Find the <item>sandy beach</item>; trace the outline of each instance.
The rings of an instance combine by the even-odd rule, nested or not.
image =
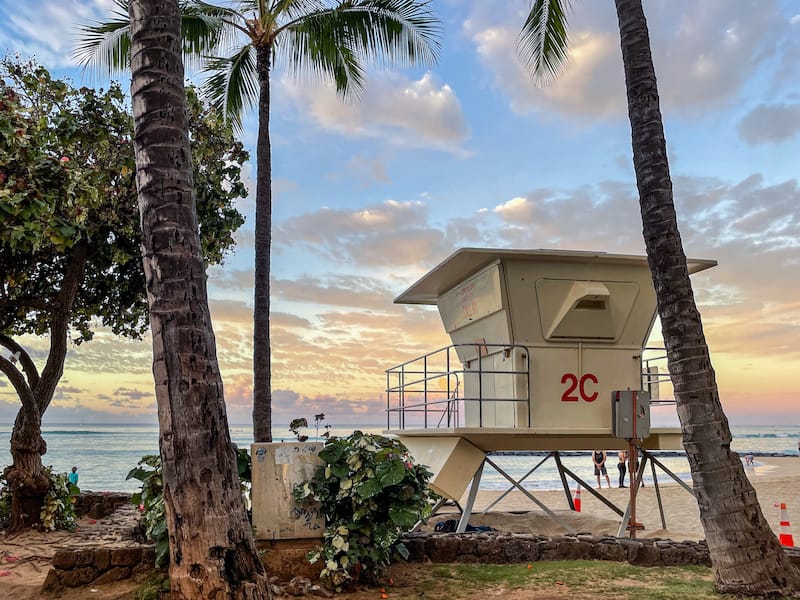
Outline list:
[[[640,490],[637,499],[637,521],[643,524],[646,529],[637,533],[637,537],[656,537],[680,540],[699,540],[704,538],[696,500],[684,488],[675,483],[666,475],[659,472],[658,477],[667,528],[662,527],[654,486],[649,484]],[[800,536],[800,457],[758,457],[755,466],[744,468],[755,489],[765,517],[777,535],[779,528],[779,509],[773,505],[780,502],[786,503],[795,536]],[[486,514],[479,514],[501,495],[501,491],[481,491],[477,494],[470,525],[487,525],[503,531],[526,532],[553,535],[567,533],[564,528],[552,520],[528,498],[517,490],[510,493]],[[569,510],[563,491],[532,491],[533,495],[577,531],[616,535],[621,520],[618,515],[584,489],[581,494],[582,510],[580,514]],[[602,495],[624,511],[629,497],[629,489],[607,488],[603,479]],[[441,513],[429,520],[429,527],[447,517]],[[586,481],[594,482],[594,477],[585,477]],[[466,501],[466,496],[460,500],[462,507]]]

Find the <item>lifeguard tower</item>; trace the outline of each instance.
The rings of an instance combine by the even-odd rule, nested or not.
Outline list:
[[[682,449],[679,428],[650,428],[650,403],[659,401],[659,382],[668,378],[663,350],[649,356],[646,346],[656,315],[656,298],[646,257],[597,252],[463,248],[455,252],[394,300],[401,304],[436,305],[452,345],[387,370],[387,432],[398,436],[418,461],[433,470],[432,488],[445,498],[459,500],[472,480],[472,486],[458,530],[465,529],[485,463],[490,465],[556,520],[562,521],[493,462],[489,454],[500,451],[548,451],[556,461],[568,503],[573,506],[566,475],[574,479],[623,517],[622,530],[627,516],[560,463],[558,450],[626,449],[633,444],[644,453],[636,480],[638,488],[648,457],[687,489],[691,490],[646,451]],[[717,261],[690,259],[687,264],[690,275],[717,265]]]

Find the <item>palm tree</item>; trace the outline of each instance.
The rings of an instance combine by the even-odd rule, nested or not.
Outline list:
[[[255,547],[240,488],[234,451],[229,435],[223,392],[207,298],[205,264],[201,252],[194,192],[180,41],[180,13],[176,0],[130,0],[131,97],[135,124],[134,147],[142,233],[143,258],[153,341],[153,361],[160,430],[160,447],[163,469],[164,496],[171,553],[170,568],[171,590],[175,598],[216,598],[248,600],[270,596],[266,574]]]
[[[430,11],[426,0],[240,0],[229,6],[216,6],[197,0],[185,0],[181,5],[185,54],[203,57],[209,76],[203,87],[208,98],[239,127],[244,108],[257,103],[259,124],[256,152],[257,177],[255,235],[253,427],[255,442],[271,442],[271,355],[269,326],[272,195],[271,185],[270,104],[270,73],[276,60],[281,60],[294,74],[309,73],[332,80],[341,95],[359,94],[365,82],[365,63],[432,64],[438,49],[438,22]],[[115,0],[120,10],[113,21],[83,28],[84,39],[77,51],[82,63],[119,69],[127,68],[129,39],[127,19],[121,12],[128,0]],[[224,56],[213,55],[233,48]]]
[[[650,50],[649,34],[641,0],[615,0],[620,30],[635,171],[639,193],[645,245],[657,298],[658,309],[686,452],[705,534],[711,555],[717,590],[723,592],[760,595],[792,592],[800,589],[800,577],[791,565],[761,512],[755,492],[746,476],[738,455],[730,449],[732,436],[721,404],[699,313],[695,303],[676,217],[654,66]],[[557,76],[567,57],[567,0],[535,0],[522,30],[519,43],[520,53],[536,76]]]

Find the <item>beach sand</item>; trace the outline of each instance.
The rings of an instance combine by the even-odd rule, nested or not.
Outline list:
[[[654,485],[648,482],[637,494],[637,521],[643,524],[645,529],[636,533],[638,538],[656,537],[677,540],[702,540],[704,535],[699,516],[699,510],[694,497],[665,474],[658,471],[659,488],[663,504],[666,527],[662,527]],[[779,533],[779,510],[774,504],[786,503],[791,523],[796,521],[794,534],[800,536],[800,457],[758,457],[755,466],[744,468],[757,493],[763,514],[775,532]],[[479,514],[501,495],[503,491],[480,491],[476,499],[470,524],[490,526],[502,531],[533,533],[548,535],[561,535],[568,531],[548,517],[545,512],[516,489],[510,493],[486,514]],[[585,489],[581,492],[582,510],[580,514],[569,510],[564,491],[533,491],[535,497],[578,532],[616,535],[621,521],[619,516]],[[624,511],[629,498],[629,489],[607,488],[603,478],[602,495]],[[435,523],[447,518],[451,507],[431,518],[426,529],[432,529]],[[588,482],[595,482],[594,477],[583,477]],[[462,507],[466,502],[466,496],[459,501]]]

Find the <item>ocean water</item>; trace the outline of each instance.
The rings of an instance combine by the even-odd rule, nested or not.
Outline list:
[[[79,484],[82,489],[98,491],[136,491],[138,482],[124,478],[143,455],[158,453],[158,429],[155,425],[70,424],[44,426],[42,431],[49,448],[43,463],[53,466],[56,471],[67,472],[74,466],[78,466],[80,478]],[[732,427],[733,449],[743,455],[747,453],[798,455],[797,443],[800,438],[800,425],[790,426],[777,425],[752,427]],[[502,455],[491,458],[515,479],[521,478],[545,456],[542,452],[534,455]],[[529,489],[560,489],[560,482],[554,461],[548,458],[524,484]],[[595,480],[589,452],[563,452],[562,463],[590,484]],[[684,481],[690,481],[689,465],[681,452],[655,452],[659,460]],[[488,466],[484,472],[480,485],[481,489],[507,489],[507,480]],[[252,427],[232,425],[230,429],[233,442],[242,447],[248,447],[252,441]],[[384,425],[345,425],[331,428],[332,435],[345,436],[357,429],[372,433],[379,433],[384,429]],[[0,424],[0,442],[3,446],[0,456],[2,464],[10,463],[8,446],[11,430],[11,424]],[[293,440],[286,426],[281,425],[274,428],[274,440]],[[616,454],[610,452],[608,460],[609,474],[613,483],[617,480]],[[659,471],[658,478],[660,483],[669,484],[673,481]],[[306,430],[312,439],[316,438],[313,425]],[[650,482],[652,478],[648,467],[644,482]]]

